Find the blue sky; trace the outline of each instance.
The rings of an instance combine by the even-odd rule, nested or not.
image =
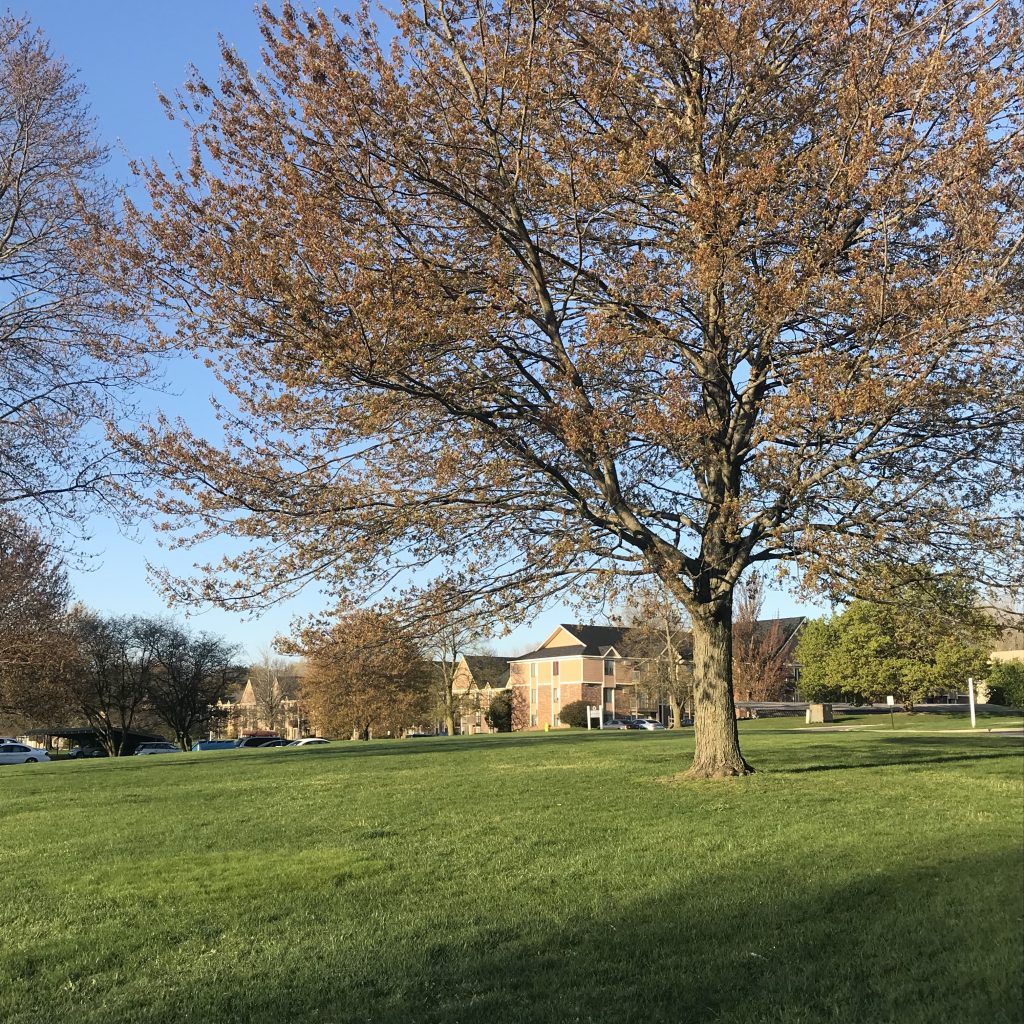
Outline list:
[[[243,0],[33,0],[11,10],[26,13],[45,33],[55,49],[77,72],[86,89],[100,138],[112,148],[111,177],[127,181],[127,158],[159,158],[181,151],[183,135],[167,119],[157,99],[157,91],[171,92],[185,80],[190,63],[212,78],[220,64],[218,32],[248,59],[257,61],[261,41],[253,4]],[[98,519],[92,524],[91,569],[73,573],[77,596],[88,605],[105,612],[155,614],[166,612],[166,604],[147,579],[146,562],[187,573],[194,555],[162,549],[148,523],[140,519],[130,537],[120,533],[109,523]],[[190,617],[195,626],[225,634],[254,656],[278,634],[286,632],[292,617],[320,611],[319,595],[310,593],[250,620],[214,609],[196,609]],[[161,408],[194,424],[208,417],[207,398],[213,386],[208,374],[199,367],[181,364],[171,370],[171,394],[159,398]],[[557,622],[575,620],[573,611],[553,607],[493,645],[498,652],[522,651],[542,641]],[[787,615],[806,610],[787,595],[772,595],[766,613]]]

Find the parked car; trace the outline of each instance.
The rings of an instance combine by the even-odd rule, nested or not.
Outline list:
[[[198,741],[193,744],[191,749],[193,752],[223,749],[228,749],[236,746],[236,740],[224,739],[222,740],[204,740]]]
[[[45,749],[14,742],[0,743],[0,764],[32,763],[50,761],[49,755]]]
[[[608,718],[604,720],[603,728],[607,730],[609,729],[618,730],[626,730],[630,728],[629,724],[625,720],[617,718]]]
[[[93,744],[87,744],[73,747],[69,751],[70,758],[90,758],[107,756],[107,753],[101,746]]]
[[[135,756],[139,756],[174,753],[181,753],[181,748],[177,745],[171,742],[159,741],[145,742],[139,745],[134,752]]]
[[[659,730],[665,730],[666,727],[659,721],[646,719],[640,719],[635,722],[633,728],[640,730],[654,731]]]
[[[291,747],[300,747],[327,744],[330,742],[327,738],[313,737],[306,737],[290,741],[287,745]]]
[[[234,745],[238,748],[246,748],[283,745],[286,741],[282,738],[278,736],[245,736],[236,740]]]

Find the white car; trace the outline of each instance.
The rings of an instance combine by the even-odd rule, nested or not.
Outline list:
[[[38,748],[15,742],[2,742],[0,746],[0,764],[32,763],[39,762],[46,762],[50,760],[49,756],[45,749]]]
[[[135,756],[176,753],[182,753],[180,746],[173,743],[160,741],[162,742],[148,742],[140,744],[135,751]]]
[[[302,747],[307,746],[327,744],[331,741],[327,739],[318,737],[305,737],[305,738],[294,740],[288,743],[287,746],[294,747]]]

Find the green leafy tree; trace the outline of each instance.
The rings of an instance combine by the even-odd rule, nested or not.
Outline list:
[[[560,722],[571,727],[580,728],[587,728],[587,703],[582,700],[567,703],[563,706],[558,715]]]
[[[486,713],[486,720],[489,727],[496,732],[511,732],[513,723],[514,701],[513,690],[500,692],[493,697]]]
[[[994,628],[990,620],[976,607],[971,589],[961,582],[932,579],[914,585],[899,603],[874,603],[855,600],[843,613],[828,620],[808,623],[797,647],[797,658],[801,665],[801,694],[810,700],[851,696],[881,702],[890,694],[908,708],[927,697],[950,691],[962,691],[969,676],[979,677],[984,674]]]
[[[995,664],[986,680],[989,702],[1016,708],[1024,708],[1024,662],[1003,661]]]

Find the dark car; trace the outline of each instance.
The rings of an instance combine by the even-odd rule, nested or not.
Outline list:
[[[282,738],[278,736],[244,736],[235,741],[235,747],[240,748],[251,748],[269,746],[279,746],[284,745],[286,741]]]

